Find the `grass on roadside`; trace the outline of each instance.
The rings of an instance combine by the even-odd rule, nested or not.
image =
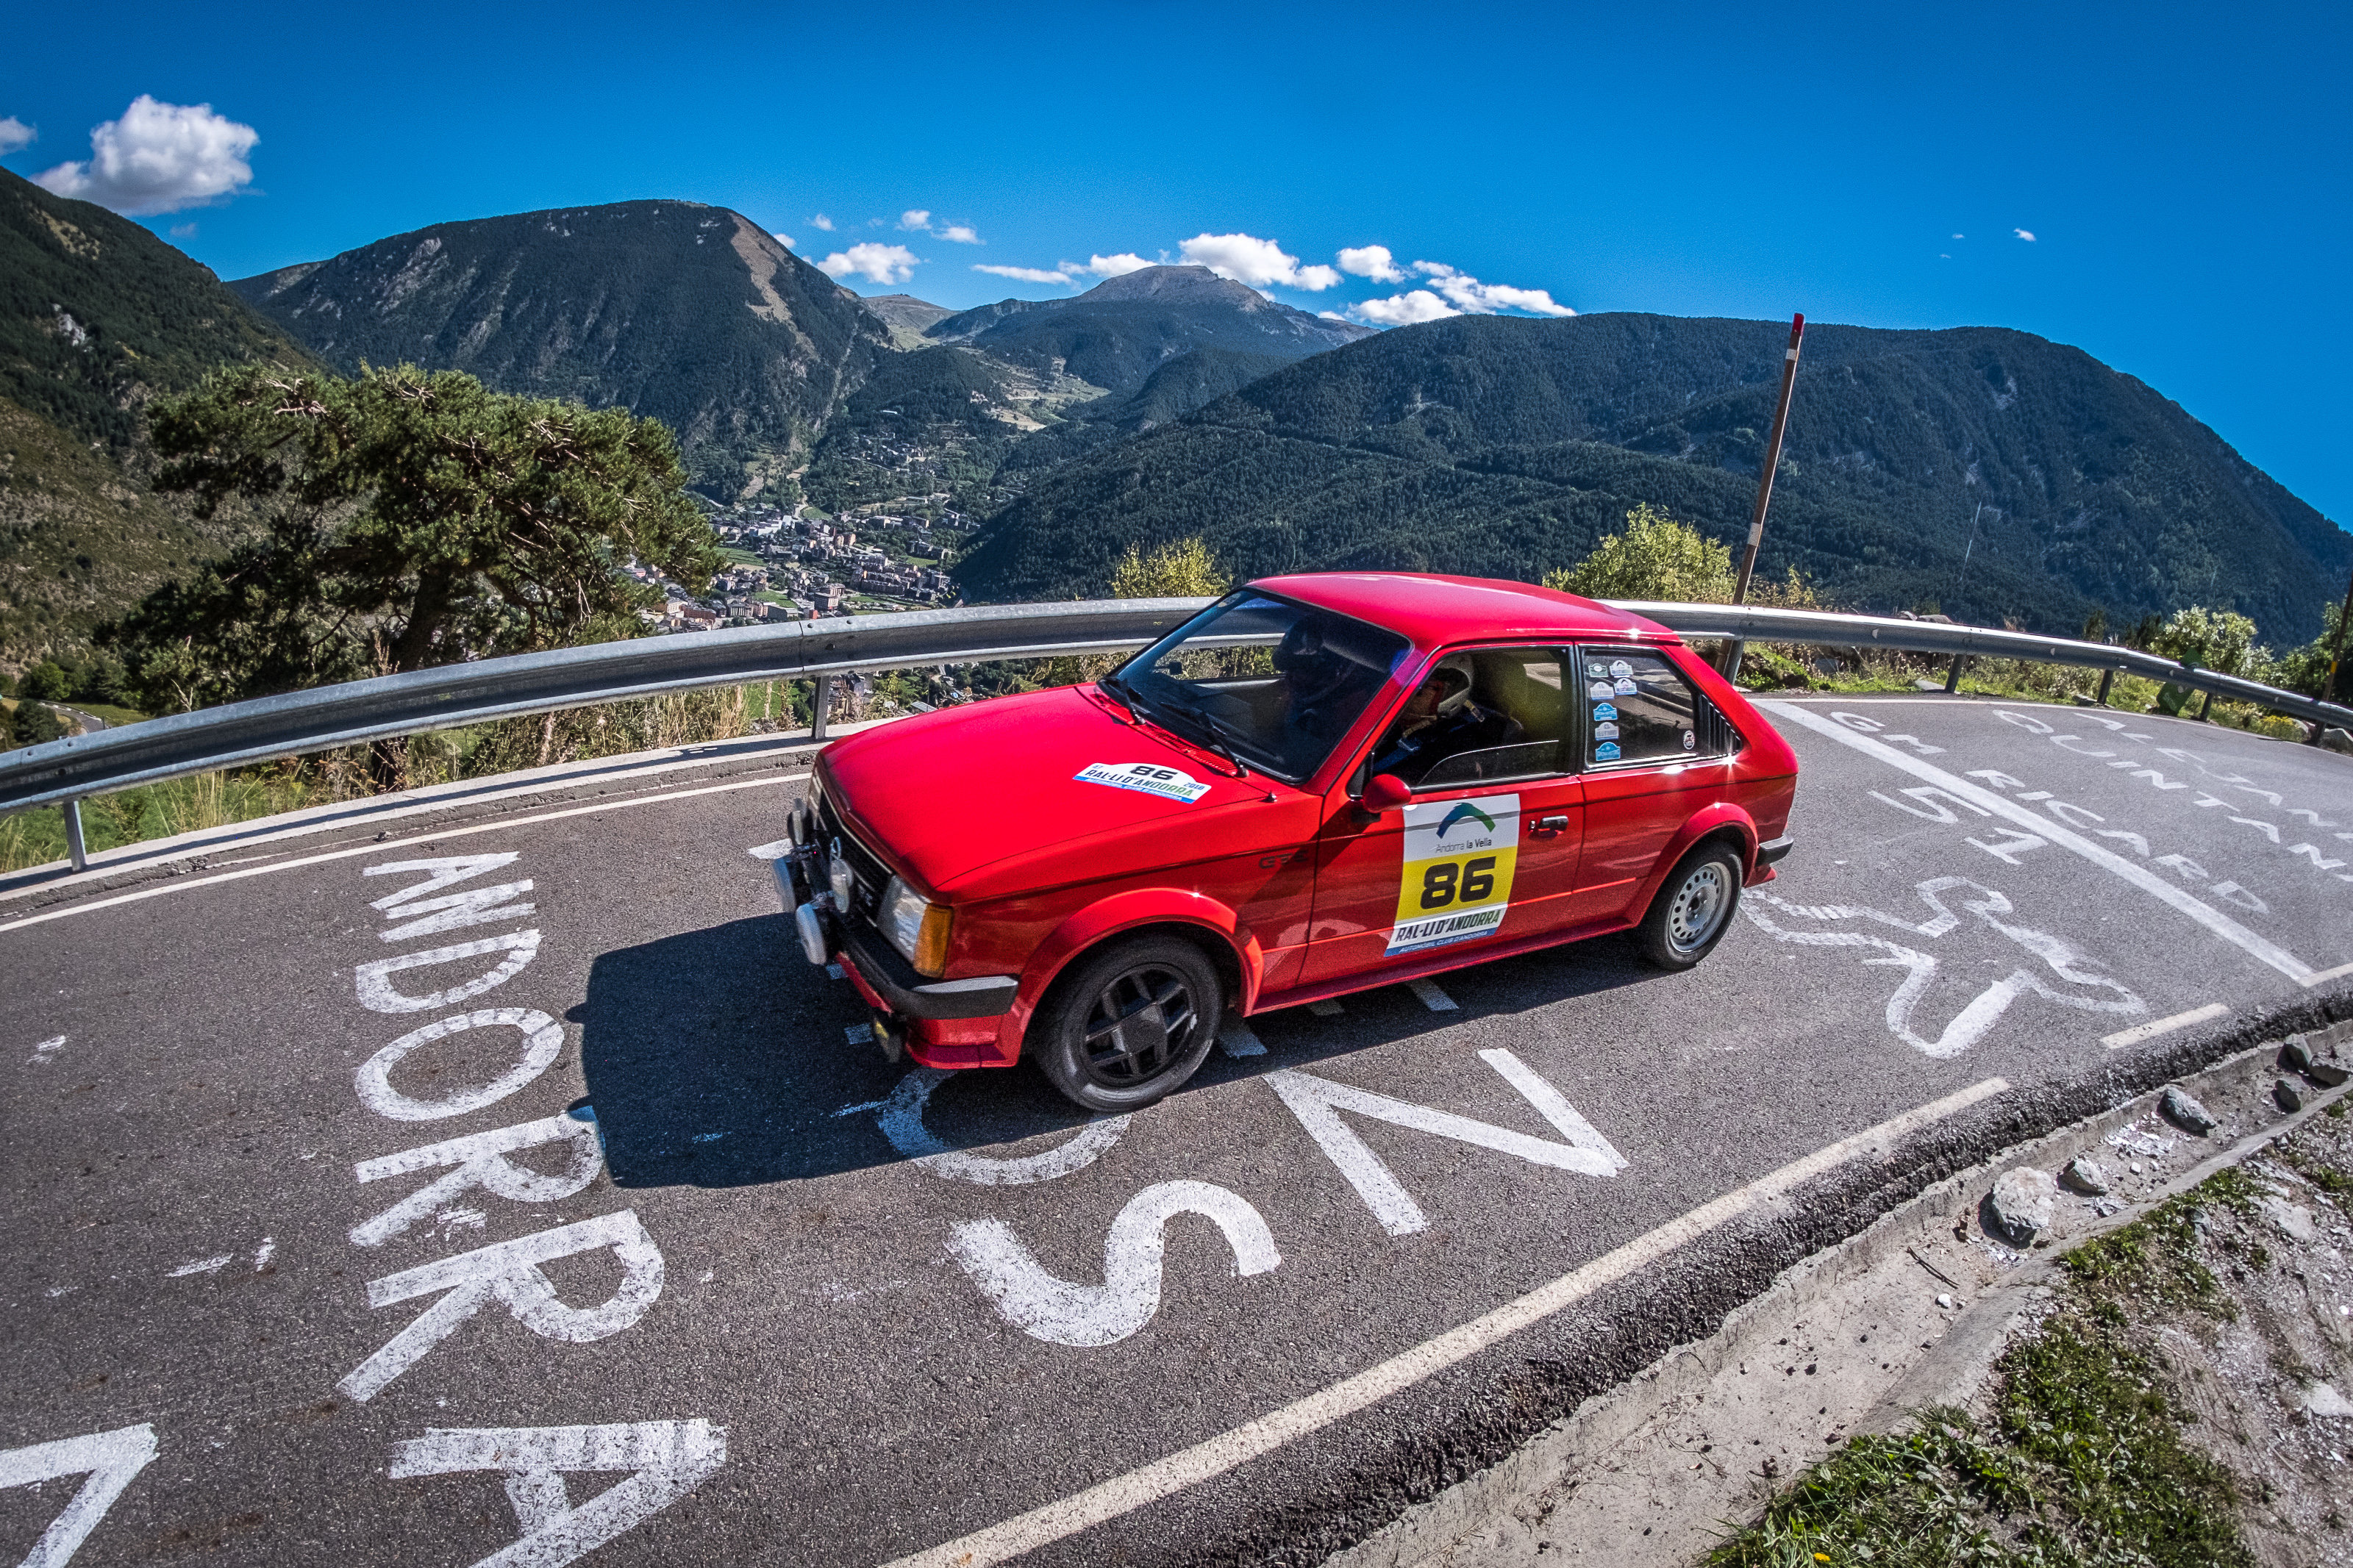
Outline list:
[[[1997,1362],[1992,1407],[1983,1426],[1957,1409],[1930,1409],[1902,1436],[1862,1436],[1801,1475],[1752,1526],[1723,1542],[1704,1559],[1705,1568],[1814,1568],[1818,1564],[1905,1568],[2234,1568],[2254,1562],[2234,1520],[2235,1488],[2229,1473],[2183,1440],[2189,1414],[2173,1400],[2147,1329],[2151,1313],[2182,1310],[2215,1314],[2227,1308],[2201,1257],[2200,1211],[2218,1206],[2246,1213],[2255,1202],[2255,1184],[2235,1168],[2067,1255],[2056,1309],[2033,1334],[2012,1344]]]

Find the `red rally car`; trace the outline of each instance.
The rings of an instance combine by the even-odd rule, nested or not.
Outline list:
[[[1235,591],[1102,680],[928,713],[842,739],[821,753],[776,875],[810,963],[839,963],[871,1008],[884,1049],[942,1068],[1011,1066],[1027,1051],[1064,1094],[1092,1110],[1129,1110],[1173,1091],[1204,1061],[1225,1016],[1261,1013],[1631,927],[1650,961],[1671,971],[1696,964],[1725,933],[1743,886],[1768,879],[1783,854],[1798,767],[1792,750],[1739,694],[1666,628],[1588,600],[1518,583],[1390,572],[1271,577]]]

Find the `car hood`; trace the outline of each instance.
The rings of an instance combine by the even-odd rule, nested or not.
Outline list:
[[[1184,860],[1186,826],[1219,807],[1298,793],[1256,774],[1235,780],[1223,759],[1177,742],[1150,724],[1132,725],[1084,689],[1061,688],[965,705],[897,721],[838,741],[822,754],[818,768],[829,799],[875,850],[931,893],[953,896],[958,880],[1009,858],[1060,849],[1099,836],[1149,826],[1170,830],[1168,861]],[[1173,771],[1192,801],[1079,779],[1087,770],[1124,773],[1137,763]]]

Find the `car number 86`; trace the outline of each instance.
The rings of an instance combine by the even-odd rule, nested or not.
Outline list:
[[[1422,910],[1440,910],[1457,902],[1477,903],[1490,897],[1493,890],[1496,856],[1483,856],[1460,863],[1450,860],[1431,862],[1424,869],[1419,904]]]

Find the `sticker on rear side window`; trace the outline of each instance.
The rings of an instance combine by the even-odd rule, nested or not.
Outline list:
[[[1597,701],[1607,701],[1617,694],[1615,689],[1609,681],[1597,679],[1588,684],[1588,697]]]
[[[1594,708],[1593,718],[1598,721],[1611,721],[1620,719],[1619,710],[1610,702],[1600,702]]]
[[[1516,794],[1408,805],[1401,841],[1402,870],[1396,916],[1386,950],[1391,955],[1494,934],[1503,923],[1512,889],[1519,835],[1519,802]]]
[[[1179,802],[1192,803],[1208,793],[1211,784],[1195,778],[1183,770],[1158,763],[1096,763],[1089,764],[1073,776],[1075,781],[1140,792]]]

